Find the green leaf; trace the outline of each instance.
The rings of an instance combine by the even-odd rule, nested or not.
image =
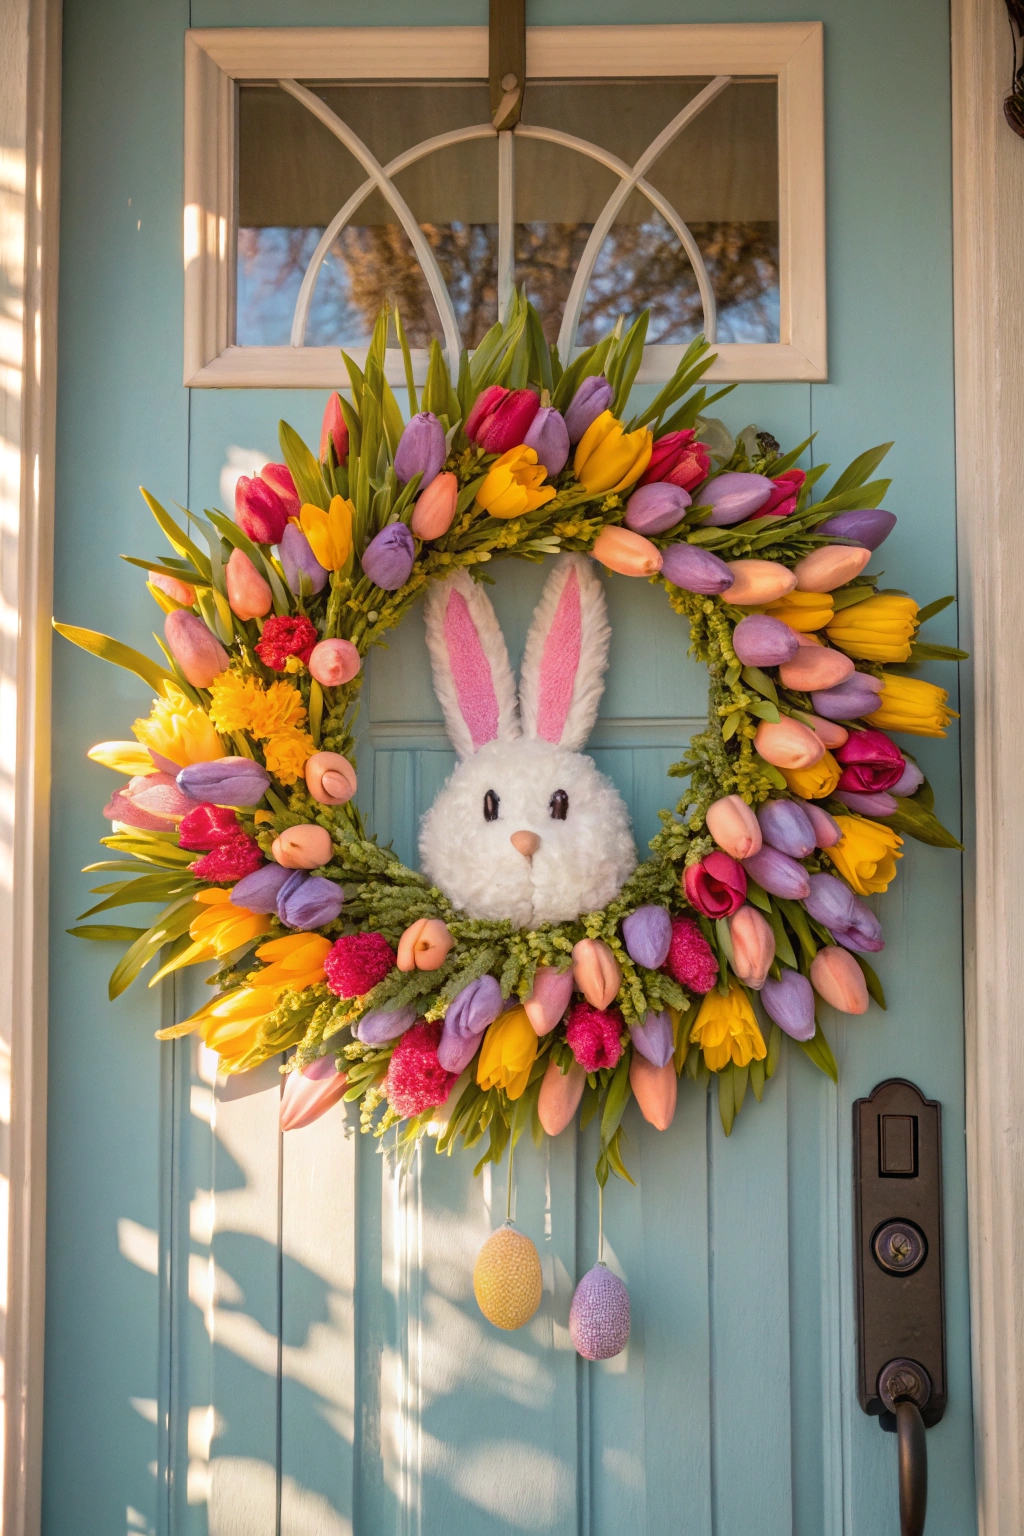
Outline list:
[[[834,611],[838,612],[863,601],[876,595],[874,587],[870,585],[862,584],[845,588],[832,594],[833,599]]]
[[[795,933],[808,960],[813,960],[819,948],[811,932],[807,919],[807,915],[802,905],[795,901],[777,897],[777,901],[788,922]]]
[[[962,850],[963,845],[943,826],[931,809],[922,804],[919,797],[897,798],[897,811],[889,817],[879,818],[884,824],[901,835],[909,835],[916,840],[935,847]]]
[[[773,680],[763,671],[759,667],[747,665],[742,668],[742,678],[752,688],[774,704],[778,704],[778,694]]]
[[[946,609],[950,605],[956,601],[955,595],[947,595],[919,609],[917,617],[918,623],[922,624]]]
[[[755,1098],[758,1103],[762,1102],[765,1080],[765,1061],[752,1059],[748,1069],[750,1086]]]
[[[153,516],[175,550],[181,555],[188,558],[196,569],[201,572],[208,582],[211,577],[210,563],[207,558],[167,512],[144,487],[140,487],[140,491]]]
[[[120,558],[126,562],[145,571],[161,574],[194,586],[210,586],[210,581],[184,562],[177,562],[172,565],[169,559],[162,558],[148,559],[127,556],[122,554]]]
[[[723,741],[727,741],[731,739],[738,727],[744,715],[744,711],[740,710],[734,710],[726,719],[722,727],[722,735]]]
[[[100,942],[131,942],[137,940],[150,930],[138,927],[94,924],[87,924],[69,928],[66,932],[73,936]]]
[[[396,332],[402,352],[409,406],[410,416],[418,414],[417,394],[414,379],[414,372],[408,340],[401,319],[399,310],[396,305],[394,313],[394,320]]]
[[[764,1062],[766,1079],[770,1079],[777,1068],[781,1053],[783,1037],[783,1032],[777,1024],[772,1022],[767,1042],[767,1054]]]
[[[785,929],[780,912],[773,899],[767,909],[775,940],[776,955],[779,960],[793,969],[798,969],[798,963],[788,935]]]
[[[720,1117],[725,1135],[730,1137],[735,1117],[736,1109],[733,1081],[733,1066],[731,1062],[727,1067],[718,1072],[718,1100]]]
[[[635,1187],[635,1183],[628,1171],[621,1156],[621,1141],[623,1134],[620,1126],[605,1150],[605,1156],[615,1175]]]
[[[910,659],[911,663],[921,662],[929,660],[938,660],[961,661],[969,658],[970,653],[958,648],[916,640],[911,644]]]
[[[612,1076],[606,1095],[601,1118],[601,1138],[603,1143],[607,1145],[615,1134],[630,1096],[629,1072],[631,1056],[631,1052],[625,1050]]]
[[[179,937],[188,927],[194,915],[192,896],[180,899],[167,908],[154,925],[140,934],[112,972],[108,987],[108,995],[112,1001],[126,989],[141,971],[157,954],[164,944]]]
[[[167,685],[175,681],[172,674],[160,667],[147,656],[118,641],[94,631],[74,626],[64,625],[54,621],[53,626],[56,631],[72,643],[100,658],[133,672],[162,697],[166,694]]]
[[[781,717],[777,705],[766,699],[766,700],[751,703],[747,708],[749,713],[769,723],[779,723]]]
[[[821,1028],[820,1024],[816,1023],[816,1031],[811,1040],[799,1042],[801,1048],[814,1064],[834,1081],[838,1084],[838,1070],[833,1054]]]
[[[890,442],[871,448],[858,456],[837,479],[830,492],[830,500],[849,489],[863,486],[869,477],[883,460],[894,444]]]
[[[750,902],[766,914],[770,913],[771,909],[770,899],[762,887],[752,880],[748,873],[747,878],[747,897]]]
[[[294,480],[300,503],[314,505],[325,511],[329,509],[330,499],[319,463],[296,431],[282,419],[279,423],[279,438],[282,454]]]
[[[871,509],[877,507],[884,497],[892,482],[888,478],[857,486],[850,487],[840,492],[833,490],[825,500],[817,504],[813,511],[820,512],[827,510],[830,514],[845,510]]]
[[[742,1108],[747,1089],[749,1077],[749,1067],[741,1067],[733,1063],[733,1091],[735,1111],[738,1114]]]
[[[887,1007],[883,988],[877,974],[861,953],[854,953],[854,957],[861,969],[864,976],[869,995],[884,1011]]]

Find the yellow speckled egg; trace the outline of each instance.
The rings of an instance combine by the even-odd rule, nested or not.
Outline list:
[[[478,1253],[473,1273],[474,1289],[478,1304],[485,1317],[498,1328],[514,1330],[526,1324],[538,1309],[542,1296],[542,1273],[539,1255],[533,1242],[510,1224],[506,1224],[491,1235]]]

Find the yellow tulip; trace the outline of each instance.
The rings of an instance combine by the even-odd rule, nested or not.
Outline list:
[[[820,761],[811,767],[798,769],[781,769],[789,789],[804,799],[823,799],[832,794],[838,784],[841,774],[840,766],[830,752],[826,750]]]
[[[525,1091],[538,1050],[538,1038],[523,1006],[518,1006],[503,1013],[489,1026],[484,1037],[477,1069],[477,1084],[485,1090],[494,1087],[504,1088],[510,1101],[519,1099]]]
[[[839,815],[834,818],[844,834],[839,841],[827,850],[827,855],[838,871],[858,894],[865,895],[884,892],[896,875],[896,859],[903,857],[897,850],[903,846],[903,840],[888,827],[866,818]]]
[[[352,502],[336,495],[331,501],[328,513],[313,504],[304,504],[300,511],[298,522],[321,566],[329,570],[340,570],[347,562],[352,550],[352,533],[354,510]]]
[[[96,745],[90,749],[87,755],[90,760],[132,777],[151,774],[155,771],[153,761],[147,749],[135,742],[119,741],[108,741]]]
[[[832,594],[794,591],[762,607],[759,611],[766,613],[782,621],[800,633],[814,633],[829,624],[833,620],[834,606]]]
[[[691,1042],[699,1045],[703,1051],[706,1066],[712,1071],[722,1071],[731,1061],[740,1067],[747,1067],[751,1060],[763,1060],[766,1056],[766,1047],[753,1010],[745,992],[737,983],[733,983],[727,996],[722,996],[716,989],[705,995],[690,1035]]]
[[[293,933],[267,942],[256,950],[256,958],[270,963],[254,979],[261,989],[272,987],[280,990],[291,988],[298,991],[323,981],[325,977],[323,961],[332,948],[331,940],[312,933]]]
[[[230,890],[211,888],[199,892],[192,899],[201,909],[190,925],[189,934],[193,941],[191,946],[160,969],[150,982],[150,986],[177,969],[211,959],[224,957],[270,929],[272,925],[270,916],[254,913],[230,902]]]
[[[507,520],[535,510],[554,498],[556,494],[554,487],[543,485],[547,472],[544,466],[538,463],[538,454],[533,448],[522,445],[509,450],[492,465],[477,495],[475,504],[495,518]]]
[[[634,484],[648,467],[653,449],[653,433],[644,427],[628,434],[610,410],[605,410],[593,421],[578,444],[574,459],[574,472],[588,492],[618,492]]]
[[[918,605],[913,598],[896,593],[882,593],[840,610],[828,626],[828,634],[833,643],[853,657],[880,662],[906,662],[910,657],[912,640],[918,625]]]
[[[883,687],[880,697],[879,708],[867,717],[867,723],[881,729],[931,737],[944,737],[950,720],[960,717],[947,706],[948,692],[937,685],[918,679],[890,674],[883,674]]]
[[[209,717],[203,709],[192,704],[185,694],[173,684],[168,684],[166,697],[155,700],[149,717],[135,721],[132,730],[139,742],[181,767],[217,759],[225,755],[225,750]]]

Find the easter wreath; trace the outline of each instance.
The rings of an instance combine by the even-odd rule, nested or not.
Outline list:
[[[130,878],[102,884],[75,935],[129,943],[109,982],[112,999],[163,953],[150,985],[182,967],[217,959],[213,1000],[158,1038],[198,1033],[232,1074],[289,1051],[281,1115],[285,1130],[308,1124],[340,1098],[361,1101],[361,1126],[409,1151],[429,1132],[441,1152],[486,1141],[477,1171],[530,1127],[537,1138],[600,1117],[599,1183],[626,1172],[621,1121],[630,1096],[656,1128],[671,1123],[680,1075],[716,1087],[726,1134],[749,1089],[759,1101],[787,1035],[834,1079],[837,1067],[816,1015],[816,997],[851,1015],[885,999],[866,956],[884,947],[878,919],[860,897],[887,889],[906,834],[939,846],[960,846],[936,819],[924,774],[886,732],[942,736],[951,716],[945,691],[912,675],[917,662],[965,654],[916,639],[917,626],[953,599],[921,609],[906,593],[883,591],[865,567],[896,521],[878,506],[890,482],[872,478],[889,445],[866,451],[815,501],[826,466],[796,467],[810,440],[787,452],[753,427],[734,438],[705,412],[715,396],[699,383],[714,357],[700,337],[647,409],[622,421],[645,346],[646,313],[563,367],[523,297],[452,377],[435,342],[420,400],[399,315],[381,313],[363,371],[346,357],[352,400],[330,395],[318,457],[282,422],[282,463],[238,482],[234,520],[215,510],[180,523],[143,491],[173,554],[135,559],[165,615],[164,664],[96,632],[57,624],[67,639],[140,675],[158,695],[130,742],[100,743],[89,756],[129,777],[105,808],[114,858],[88,868]],[[688,784],[639,864],[617,793],[580,751],[596,712],[608,645],[601,568],[661,585],[710,677],[708,724],[669,773]],[[423,597],[435,683],[461,763],[423,824],[420,873],[375,841],[356,806],[355,730],[364,659]],[[482,583],[493,559],[557,557],[527,645],[518,708],[504,644]],[[383,369],[391,325],[404,353],[411,420],[405,423]],[[164,905],[146,928],[83,921],[143,901]]]

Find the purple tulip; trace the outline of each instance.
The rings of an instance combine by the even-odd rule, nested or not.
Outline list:
[[[623,919],[622,926],[623,939],[630,957],[638,964],[652,970],[660,968],[667,958],[672,938],[672,921],[669,913],[664,907],[652,904],[641,907]]]
[[[415,553],[413,537],[408,527],[403,523],[392,523],[374,537],[363,553],[362,564],[364,572],[376,586],[386,591],[396,591],[408,581],[414,563]]]
[[[744,521],[766,503],[775,489],[774,482],[767,477],[747,472],[732,471],[723,473],[712,480],[701,491],[699,505],[713,507],[712,513],[702,526],[727,526]]]
[[[896,784],[890,786],[890,793],[895,796],[904,797],[913,796],[924,782],[925,776],[917,764],[907,759],[905,765],[904,772]]]
[[[219,805],[246,807],[258,805],[270,783],[270,776],[264,768],[247,757],[226,756],[212,761],[192,764],[180,770],[176,777],[179,788],[197,800]]]
[[[884,817],[893,815],[898,808],[896,801],[890,793],[883,791],[864,793],[840,789],[834,791],[834,797],[850,809],[868,817],[880,816]]]
[[[444,1069],[458,1074],[469,1064],[477,1050],[482,1034],[499,1015],[505,1006],[499,983],[493,976],[487,975],[472,982],[460,992],[449,1007],[445,1017],[438,1049],[438,1060]]]
[[[814,992],[809,980],[800,973],[787,967],[782,967],[781,978],[777,981],[769,976],[764,982],[760,995],[766,1013],[786,1033],[798,1041],[807,1041],[813,1037],[816,1029]]]
[[[890,534],[897,520],[895,515],[882,509],[862,509],[840,513],[823,523],[814,531],[820,535],[850,539],[871,550],[877,549]]]
[[[363,1016],[352,1029],[353,1036],[365,1044],[376,1045],[383,1044],[403,1034],[410,1028],[417,1018],[417,1009],[414,1004],[395,1010],[375,1010]]]
[[[875,915],[842,881],[827,873],[810,876],[811,889],[803,903],[809,915],[828,929],[840,944],[849,949],[866,953],[880,952],[884,947],[881,926]]]
[[[570,448],[568,431],[561,413],[552,407],[540,407],[523,439],[523,443],[536,451],[539,464],[545,468],[549,477],[557,475],[564,467],[568,459]]]
[[[261,915],[276,913],[278,896],[282,887],[288,882],[293,872],[276,864],[268,863],[236,883],[231,890],[229,898],[232,903]]]
[[[630,1025],[630,1034],[635,1050],[657,1068],[665,1067],[672,1059],[674,1051],[673,1030],[671,1019],[667,1011],[647,1013],[645,1021],[642,1025]]]
[[[771,799],[762,805],[757,815],[764,843],[796,860],[806,858],[814,851],[816,844],[814,827],[804,807],[791,800],[781,799]]]
[[[781,898],[802,900],[809,891],[809,878],[806,869],[792,858],[772,847],[763,847],[758,852],[741,861],[744,869],[750,877],[766,891]]]
[[[280,921],[288,927],[308,931],[322,927],[334,921],[340,914],[344,901],[342,886],[329,878],[309,875],[303,870],[294,870],[279,890],[276,910]]]
[[[869,674],[856,672],[844,682],[828,690],[814,692],[810,695],[812,706],[816,713],[829,720],[852,720],[872,713],[879,708],[878,697],[882,690],[882,681]]]
[[[576,391],[565,415],[565,422],[571,444],[575,444],[581,440],[590,426],[611,404],[614,394],[613,387],[603,375],[596,375],[585,378]]]
[[[422,475],[419,489],[424,490],[442,469],[447,453],[444,427],[432,412],[422,412],[413,416],[404,428],[394,459],[395,474],[400,483],[405,484],[418,472]]]
[[[279,553],[289,588],[296,595],[300,595],[303,577],[313,594],[319,593],[328,581],[329,573],[317,560],[307,538],[300,528],[290,522],[284,530],[279,543]]]
[[[674,528],[682,519],[691,502],[691,497],[686,490],[669,482],[663,481],[642,486],[634,492],[629,501],[625,519],[626,526],[635,532],[648,536],[659,534]]]
[[[859,953],[878,953],[885,948],[881,925],[876,916],[861,902],[855,899],[853,917],[851,921],[845,928],[832,930],[837,942],[847,949]]]
[[[721,595],[733,585],[735,577],[729,566],[717,556],[697,546],[686,543],[676,543],[663,550],[661,575],[670,583],[684,590],[705,595]]]
[[[809,803],[804,806],[804,811],[811,823],[814,830],[815,844],[820,849],[831,847],[840,841],[842,832],[837,822],[819,806]]]
[[[762,614],[749,614],[736,625],[733,636],[733,648],[738,659],[745,665],[760,667],[774,667],[792,660],[800,648],[797,633],[781,620]]]

